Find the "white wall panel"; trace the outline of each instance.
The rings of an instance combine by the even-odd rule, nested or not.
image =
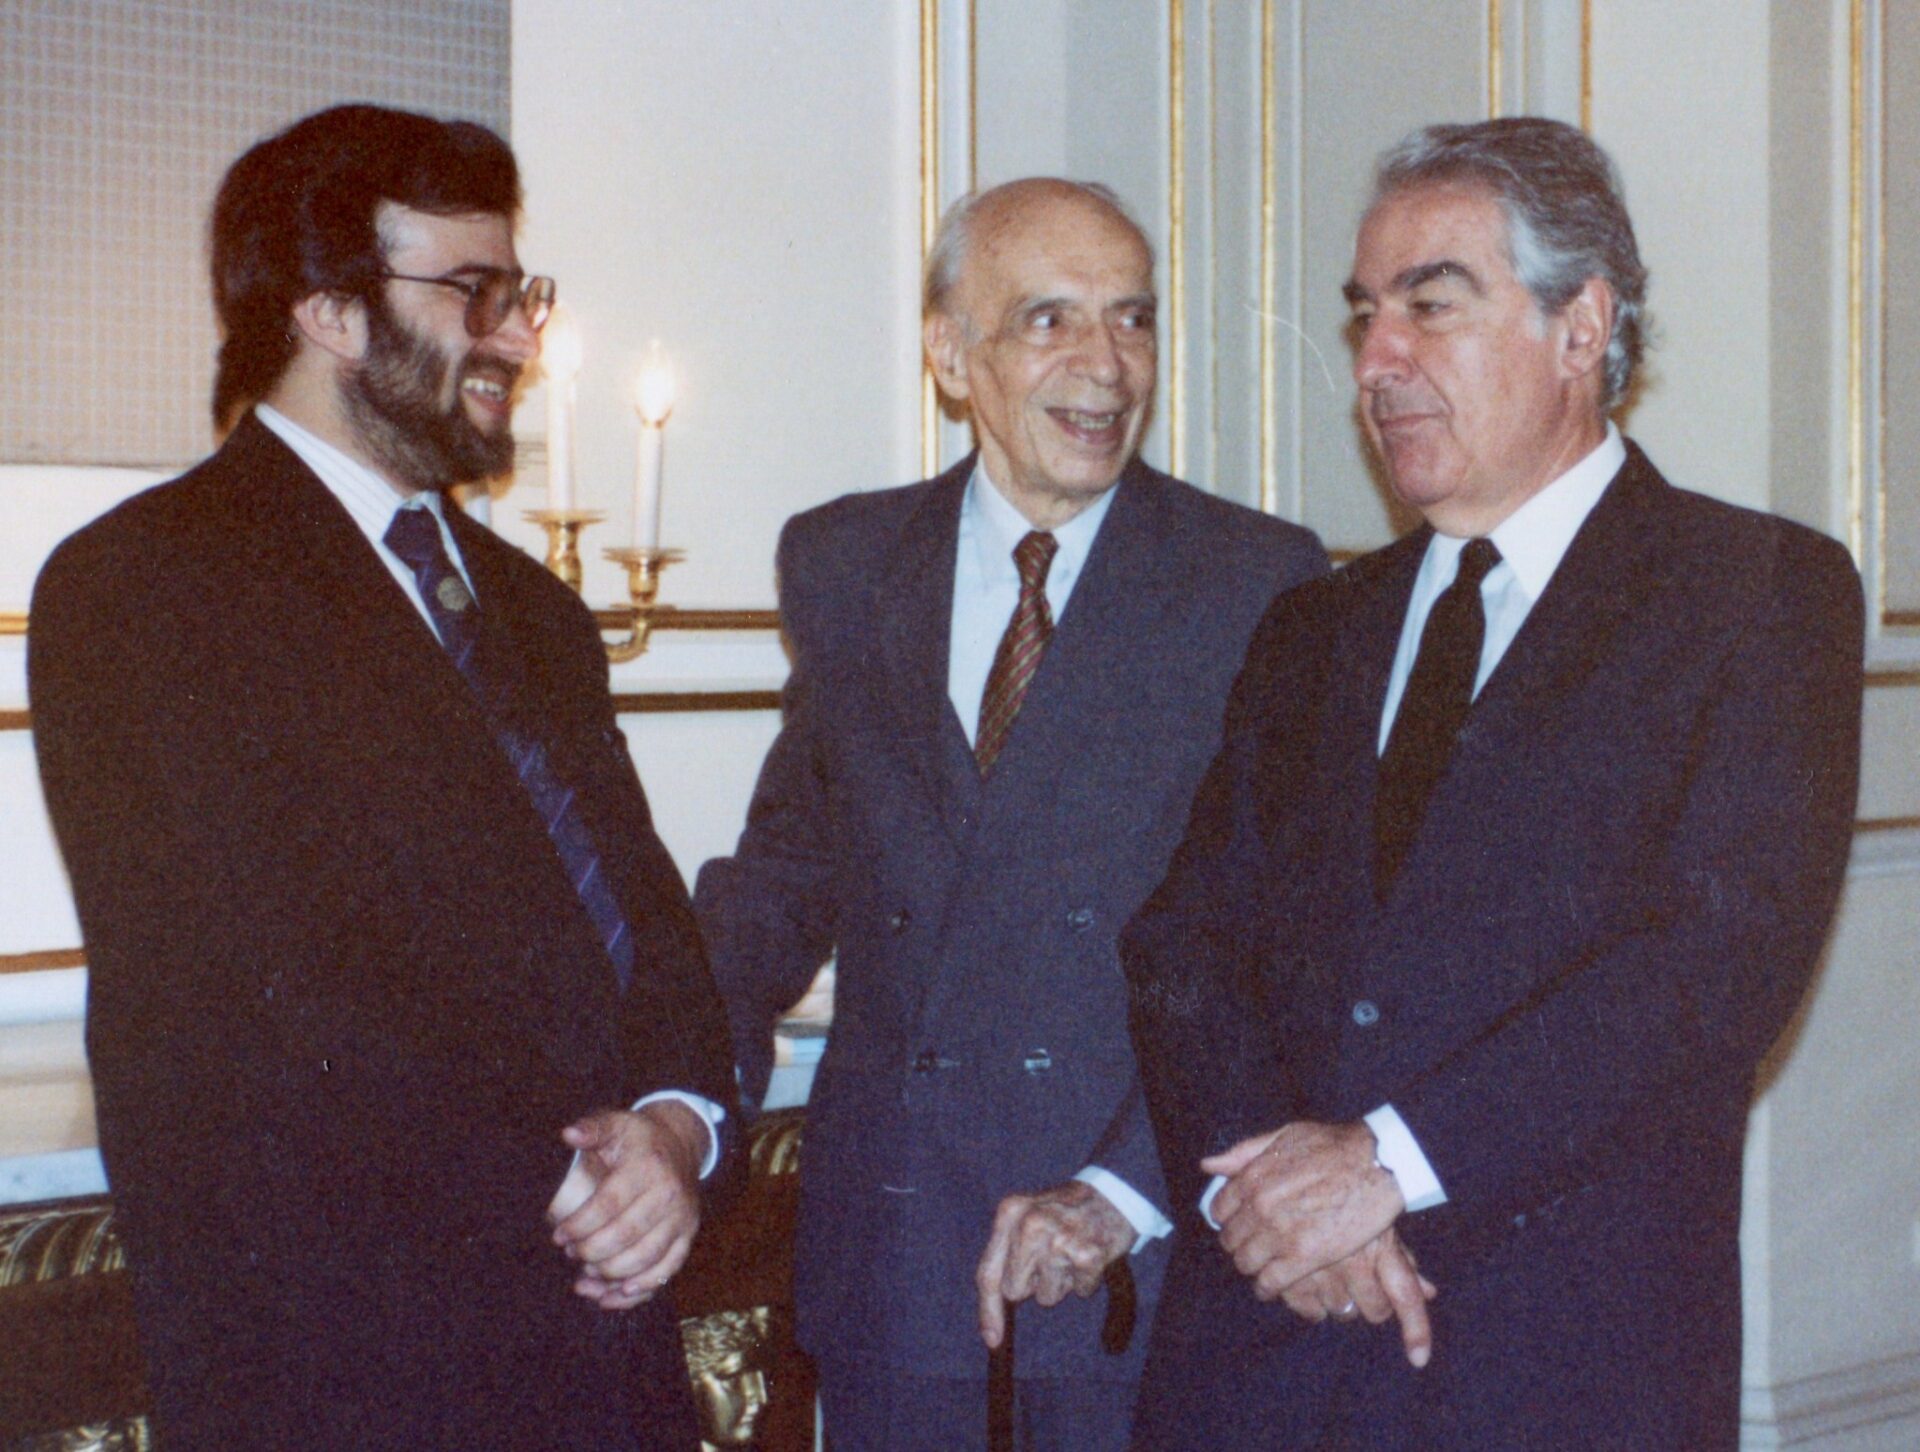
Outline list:
[[[599,549],[627,540],[637,424],[629,399],[640,356],[651,337],[661,338],[680,371],[679,399],[667,429],[663,542],[689,552],[665,577],[664,600],[735,607],[771,604],[776,531],[791,513],[844,492],[904,482],[918,472],[918,22],[915,7],[883,0],[804,5],[765,0],[693,5],[667,0],[613,0],[586,6],[555,0],[518,0],[513,12],[513,141],[526,175],[527,216],[521,247],[528,266],[553,272],[583,331],[588,356],[579,383],[580,494],[612,517],[586,534],[587,596],[601,602],[625,587]],[[533,542],[519,512],[545,502],[536,476],[496,503],[496,517],[512,537]],[[520,427],[539,433],[538,397]]]
[[[1355,393],[1344,332],[1349,310],[1339,290],[1350,274],[1356,232],[1376,155],[1412,129],[1431,122],[1483,120],[1487,113],[1487,7],[1483,0],[1412,0],[1395,4],[1307,4],[1305,13],[1300,182],[1297,229],[1302,285],[1299,322],[1306,357],[1300,368],[1303,515],[1332,548],[1370,548],[1386,542],[1409,522],[1407,516],[1389,507],[1384,485],[1375,481],[1354,409]]]
[[[1609,0],[1593,9],[1593,135],[1611,152],[1623,173],[1642,255],[1651,272],[1649,303],[1655,338],[1644,389],[1626,427],[1675,483],[1740,503],[1766,508],[1770,494],[1769,163],[1769,6],[1757,3],[1674,5],[1665,0]]]

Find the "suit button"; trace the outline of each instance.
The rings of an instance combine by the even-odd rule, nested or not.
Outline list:
[[[1030,1075],[1050,1070],[1053,1062],[1049,1051],[1043,1047],[1028,1052],[1023,1061],[1023,1069]]]
[[[1086,907],[1078,907],[1069,911],[1066,916],[1066,924],[1069,930],[1076,932],[1086,932],[1093,924],[1095,917],[1093,909]]]
[[[1353,1022],[1362,1027],[1369,1027],[1377,1023],[1380,1017],[1380,1010],[1372,1000],[1361,999],[1354,1004],[1352,1010]]]
[[[912,921],[911,914],[907,909],[903,908],[896,911],[887,919],[888,930],[897,935],[905,932]]]

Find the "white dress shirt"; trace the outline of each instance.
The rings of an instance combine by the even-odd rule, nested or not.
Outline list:
[[[263,402],[254,406],[255,417],[287,444],[343,506],[428,627],[438,633],[410,567],[389,548],[384,537],[399,509],[420,507],[434,517],[450,561],[472,592],[472,583],[446,518],[444,496],[435,490],[404,496],[381,475]],[[635,1111],[652,1102],[672,1099],[691,1108],[707,1127],[709,1139],[700,1174],[704,1180],[717,1164],[719,1145],[717,1126],[725,1119],[725,1109],[702,1096],[679,1090],[663,1090],[643,1097],[632,1106]]]
[[[1543,593],[1582,524],[1625,462],[1625,447],[1617,428],[1609,421],[1605,438],[1587,455],[1508,516],[1488,536],[1502,557],[1481,583],[1485,633],[1473,691],[1477,698]],[[1377,751],[1384,753],[1429,614],[1438,597],[1453,583],[1467,539],[1434,533],[1417,576],[1394,659],[1377,740]],[[1447,1198],[1441,1182],[1407,1125],[1390,1103],[1364,1116],[1377,1141],[1376,1160],[1394,1175],[1410,1212],[1442,1205]]]
[[[960,512],[949,648],[949,696],[970,745],[975,742],[981,706],[992,663],[1019,598],[1019,574],[1013,558],[1014,548],[1034,528],[989,478],[982,463],[977,465],[964,493]],[[1049,568],[1045,589],[1052,621],[1060,621],[1115,494],[1110,487],[1076,516],[1051,532],[1058,546]],[[1118,1175],[1092,1164],[1073,1177],[1094,1187],[1119,1210],[1136,1233],[1134,1252],[1171,1232],[1172,1224],[1145,1196]]]
[[[1625,447],[1617,428],[1609,421],[1605,438],[1587,455],[1514,511],[1488,535],[1502,557],[1481,583],[1486,632],[1473,690],[1477,698],[1539,599],[1579,529],[1625,461]],[[1454,581],[1467,539],[1435,533],[1422,560],[1399,638],[1377,738],[1377,751],[1383,755],[1433,604]],[[1363,1117],[1376,1139],[1376,1161],[1394,1175],[1409,1211],[1423,1211],[1446,1203],[1445,1189],[1408,1126],[1391,1104],[1384,1104]],[[1212,1224],[1211,1205],[1225,1178],[1215,1177],[1201,1198],[1202,1214]]]

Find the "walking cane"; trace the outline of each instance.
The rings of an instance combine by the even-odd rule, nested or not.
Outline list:
[[[1015,1303],[1006,1303],[1003,1341],[988,1354],[988,1452],[1015,1452],[1014,1404],[1015,1400],[1014,1361]],[[1102,1278],[1108,1296],[1101,1334],[1102,1349],[1109,1355],[1123,1355],[1131,1341],[1137,1314],[1137,1291],[1128,1260],[1124,1256],[1108,1266]]]

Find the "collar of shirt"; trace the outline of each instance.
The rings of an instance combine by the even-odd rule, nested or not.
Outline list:
[[[1474,688],[1477,695],[1517,635],[1534,603],[1541,597],[1578,530],[1626,460],[1625,446],[1617,427],[1610,420],[1604,439],[1590,453],[1514,511],[1489,536],[1502,558],[1481,584],[1487,627]],[[1455,578],[1467,539],[1434,533],[1418,572],[1397,648],[1382,717],[1378,749],[1383,752],[1433,604]]]
[[[1012,553],[1022,538],[1034,528],[992,481],[983,462],[976,465],[962,501],[960,528],[964,549],[970,536],[980,580],[991,586],[1010,587],[1018,598],[1018,572]],[[1048,571],[1047,594],[1054,622],[1059,622],[1118,486],[1109,488],[1072,519],[1051,531],[1058,546]]]
[[[1012,550],[1033,527],[990,480],[983,465],[977,464],[963,494],[960,511],[949,649],[949,697],[970,744],[974,741],[979,710],[994,657],[1017,602],[1019,583]],[[1046,592],[1053,621],[1060,621],[1118,487],[1108,489],[1071,520],[1052,531],[1058,547],[1048,572]]]
[[[424,507],[435,519],[451,562],[472,589],[460,550],[446,519],[444,496],[436,491],[424,491],[406,498],[376,472],[266,404],[257,404],[253,410],[258,420],[286,443],[336,498],[387,567],[420,616],[431,628],[433,624],[410,568],[385,545],[384,536],[398,510],[404,507]]]

